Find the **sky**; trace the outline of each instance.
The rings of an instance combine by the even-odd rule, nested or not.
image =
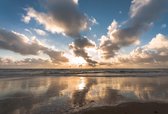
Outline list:
[[[21,1],[13,0],[1,0],[0,3],[0,68],[168,68],[168,11],[168,0],[25,0]]]

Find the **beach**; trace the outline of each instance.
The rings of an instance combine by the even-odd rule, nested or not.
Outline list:
[[[168,104],[164,103],[137,103],[133,102],[131,103],[126,103],[120,104],[116,106],[109,106],[99,107],[88,109],[73,113],[74,114],[168,114]]]
[[[51,70],[50,69],[46,70],[23,70],[6,70],[0,70],[0,114],[105,114],[168,114],[168,94],[167,90],[168,84],[167,69],[155,70],[128,70],[124,69],[114,70],[107,69],[101,70]]]

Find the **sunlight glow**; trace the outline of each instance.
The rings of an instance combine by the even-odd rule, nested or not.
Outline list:
[[[86,61],[81,57],[75,57],[69,54],[64,55],[68,58],[69,58],[70,61],[69,62],[70,65],[73,65],[82,66],[86,64]]]
[[[84,77],[80,77],[80,81],[78,87],[79,90],[83,90],[86,86],[85,80]]]
[[[78,4],[78,0],[74,0],[72,1],[76,4]]]

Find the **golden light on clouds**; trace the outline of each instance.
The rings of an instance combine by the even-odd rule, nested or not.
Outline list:
[[[75,4],[78,4],[78,0],[73,0]]]
[[[69,66],[77,67],[82,66],[84,66],[88,63],[81,57],[77,57],[69,53],[66,53],[63,55],[69,59],[69,64],[68,62]]]

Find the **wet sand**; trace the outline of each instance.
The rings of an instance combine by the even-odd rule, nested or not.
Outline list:
[[[166,103],[153,103],[155,102],[147,103],[139,103],[134,102],[130,103],[125,103],[115,106],[106,106],[102,107],[90,108],[83,110],[82,110],[71,114],[168,114],[168,104]]]
[[[50,77],[46,76],[46,77],[25,78],[21,77],[21,78],[16,77],[6,78],[0,79],[0,114],[168,114],[168,92],[166,91],[168,86],[168,77],[132,77]]]

